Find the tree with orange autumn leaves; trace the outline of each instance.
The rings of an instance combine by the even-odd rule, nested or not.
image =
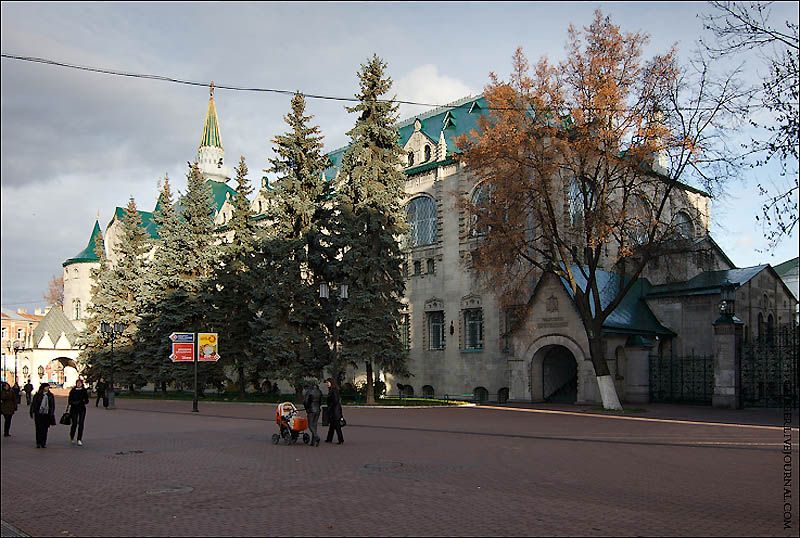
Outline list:
[[[649,37],[640,33],[624,33],[598,10],[589,26],[579,30],[570,25],[566,60],[556,66],[543,58],[532,70],[521,48],[514,53],[512,74],[504,81],[492,73],[484,94],[491,112],[479,119],[479,128],[457,141],[463,159],[485,195],[462,203],[473,215],[473,225],[479,236],[471,259],[475,269],[500,296],[501,306],[528,305],[534,280],[548,270],[561,277],[570,288],[585,329],[604,408],[622,409],[605,357],[603,325],[653,258],[686,249],[688,242],[680,239],[677,211],[671,211],[683,193],[682,182],[692,181],[715,193],[737,172],[736,160],[726,145],[727,134],[742,112],[743,95],[736,82],[736,72],[715,79],[701,57],[686,67],[679,66],[675,48],[645,61],[642,54]],[[611,287],[598,278],[604,269],[619,275]]]

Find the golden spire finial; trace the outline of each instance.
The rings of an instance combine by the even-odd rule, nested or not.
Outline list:
[[[97,209],[96,218],[99,222],[100,217],[100,213],[99,209]]]
[[[210,97],[213,98],[214,88],[214,84],[213,79],[210,84]]]

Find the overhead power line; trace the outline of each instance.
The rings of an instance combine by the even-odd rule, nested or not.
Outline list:
[[[109,75],[133,78],[154,80],[191,86],[208,87],[208,82],[191,81],[169,76],[135,73],[112,69],[80,65],[43,58],[2,53],[2,58],[6,59],[37,63]],[[268,93],[274,93],[284,95],[295,95],[297,91],[271,88],[249,87],[220,84],[214,83],[214,88],[238,91]],[[391,99],[378,99],[379,102],[393,103],[432,108],[457,108],[465,105],[441,104]],[[310,93],[300,92],[305,98],[334,101],[353,102],[361,102],[355,97],[340,97]],[[488,106],[487,110],[506,111],[527,111],[529,108],[505,107],[494,107]],[[688,107],[679,109],[684,111],[705,110],[714,110],[714,107]],[[763,106],[749,105],[749,108],[763,108]]]

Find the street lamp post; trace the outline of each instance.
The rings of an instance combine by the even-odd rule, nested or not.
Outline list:
[[[335,318],[333,328],[333,347],[334,359],[333,363],[338,368],[338,328],[339,310],[342,302],[348,299],[348,284],[339,284],[339,296],[333,300]],[[330,287],[325,281],[319,285],[319,293],[320,299],[330,300]],[[337,379],[337,383],[339,383],[340,379]]]
[[[115,409],[115,396],[114,373],[115,369],[114,356],[114,342],[117,336],[121,335],[125,329],[125,324],[117,322],[114,322],[113,324],[103,321],[100,328],[102,334],[105,342],[111,344],[111,371],[109,388],[107,393],[109,402],[108,409]]]
[[[15,362],[14,363],[14,377],[15,383],[19,383],[18,376],[18,352],[24,349],[24,344],[20,339],[15,340],[13,345],[14,351]]]

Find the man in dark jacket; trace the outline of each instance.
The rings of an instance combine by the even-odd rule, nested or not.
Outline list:
[[[312,434],[311,446],[318,446],[320,438],[317,433],[317,425],[321,410],[321,402],[322,394],[316,383],[312,383],[306,390],[304,401],[304,405],[307,413],[309,428]]]
[[[37,448],[46,448],[48,430],[50,426],[56,424],[55,413],[55,399],[53,395],[50,391],[48,383],[42,383],[33,399],[30,409],[30,415],[35,421]]]
[[[108,408],[109,402],[106,392],[108,386],[103,377],[96,383],[95,389],[97,394],[96,403],[96,407],[98,407],[99,402],[102,397],[104,408]]]
[[[26,398],[26,405],[30,406],[31,402],[31,397],[33,390],[33,386],[30,379],[28,379],[27,383],[24,385],[23,390],[25,392]]]

